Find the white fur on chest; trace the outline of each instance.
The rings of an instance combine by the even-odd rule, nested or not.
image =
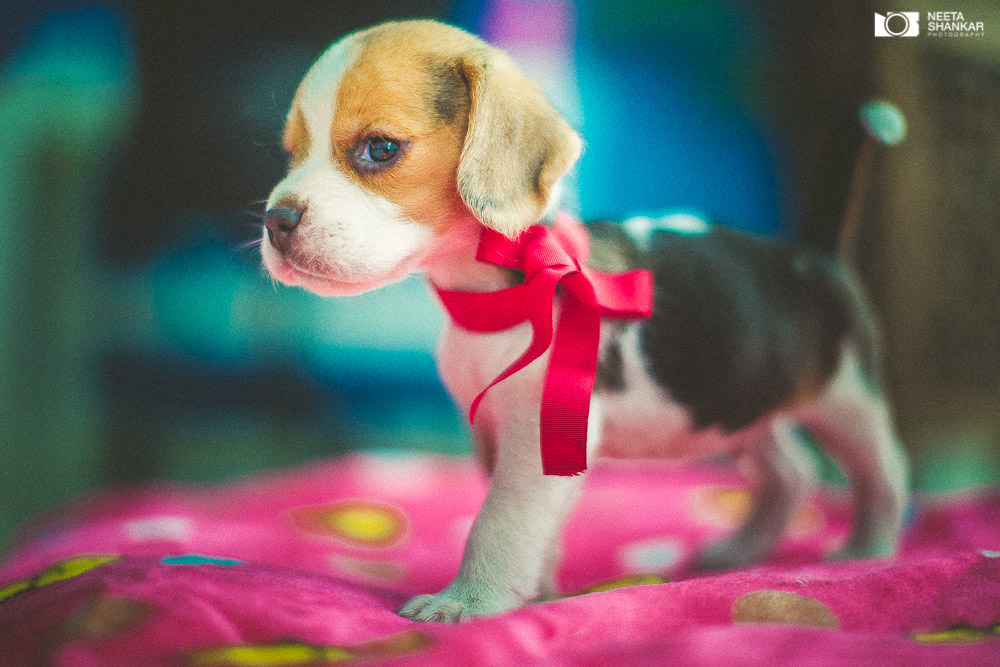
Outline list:
[[[532,331],[529,322],[500,332],[484,334],[467,331],[448,321],[440,338],[437,357],[439,373],[446,387],[460,408],[466,413],[477,395],[526,350],[531,341]],[[493,394],[510,394],[503,385],[516,385],[520,391],[516,394],[534,394],[533,386],[539,383],[538,394],[539,401],[541,390],[540,385],[549,356],[547,352],[526,367],[491,390],[482,404],[481,415],[488,419],[497,414],[509,414]],[[532,400],[532,396],[522,395],[524,403]]]

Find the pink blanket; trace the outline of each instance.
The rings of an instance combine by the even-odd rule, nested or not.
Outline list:
[[[917,500],[898,559],[825,564],[819,558],[845,538],[849,504],[839,491],[823,490],[801,509],[778,553],[766,565],[702,578],[684,575],[684,564],[698,545],[734,529],[751,500],[738,478],[720,469],[602,463],[588,474],[587,489],[565,532],[566,557],[558,575],[565,597],[502,615],[453,625],[411,623],[393,613],[410,595],[442,589],[457,568],[464,541],[487,486],[471,461],[427,456],[353,456],[304,468],[256,476],[227,485],[198,487],[163,485],[91,494],[39,519],[23,530],[0,573],[0,664],[75,666],[151,665],[258,666],[373,663],[396,665],[858,665],[1000,665],[1000,490]]]

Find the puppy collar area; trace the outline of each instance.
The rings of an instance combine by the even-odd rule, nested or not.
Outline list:
[[[547,475],[574,476],[586,470],[587,421],[597,364],[601,317],[637,321],[651,316],[654,283],[649,271],[637,270],[619,274],[606,274],[584,267],[589,253],[589,241],[584,226],[572,216],[560,212],[552,228],[534,224],[513,240],[483,227],[476,256],[479,261],[525,272],[523,284],[494,292],[478,293],[434,289],[456,325],[471,331],[485,333],[505,330],[530,320],[533,335],[529,347],[473,400],[468,418],[473,422],[480,402],[490,388],[528,365],[551,347],[551,354],[545,376],[540,415],[540,436],[543,473]],[[559,320],[553,328],[553,312],[556,290],[562,285]]]

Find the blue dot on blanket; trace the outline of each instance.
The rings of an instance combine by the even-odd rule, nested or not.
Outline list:
[[[629,572],[646,572],[666,569],[679,561],[685,552],[683,543],[673,538],[651,538],[651,539],[634,543],[626,546],[620,551],[620,557]]]
[[[181,565],[202,565],[209,564],[227,566],[245,565],[245,561],[236,559],[206,556],[197,554],[187,554],[185,555],[164,557],[161,562],[164,564]]]

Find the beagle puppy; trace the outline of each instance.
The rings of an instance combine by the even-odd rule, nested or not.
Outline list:
[[[648,223],[593,227],[593,266],[610,271],[644,266],[654,274],[653,316],[642,322],[602,321],[598,373],[587,425],[588,456],[680,459],[725,453],[736,455],[752,467],[757,501],[744,525],[734,535],[704,548],[692,564],[703,571],[740,567],[767,557],[780,538],[795,505],[809,489],[812,473],[798,440],[804,429],[842,466],[854,489],[854,528],[837,558],[881,556],[895,552],[906,495],[906,466],[878,380],[875,332],[865,303],[847,269],[834,258],[781,245],[733,230],[689,224],[651,231]],[[551,219],[558,182],[580,156],[581,139],[507,55],[464,31],[428,19],[384,23],[343,37],[322,54],[298,87],[287,120],[283,143],[291,155],[290,169],[268,198],[262,251],[265,268],[278,281],[324,295],[358,295],[420,271],[439,289],[482,293],[510,287],[520,279],[515,271],[475,260],[483,225],[512,238],[531,225]],[[579,493],[583,476],[545,476],[540,463],[539,406],[548,352],[486,393],[473,427],[476,450],[491,475],[489,492],[471,530],[458,574],[442,592],[413,598],[399,613],[417,621],[452,621],[506,611],[552,593],[560,528]],[[532,331],[527,323],[496,333],[472,333],[448,322],[437,350],[440,375],[455,401],[466,411],[477,394],[529,345]],[[646,232],[637,241],[625,233],[630,229]]]

